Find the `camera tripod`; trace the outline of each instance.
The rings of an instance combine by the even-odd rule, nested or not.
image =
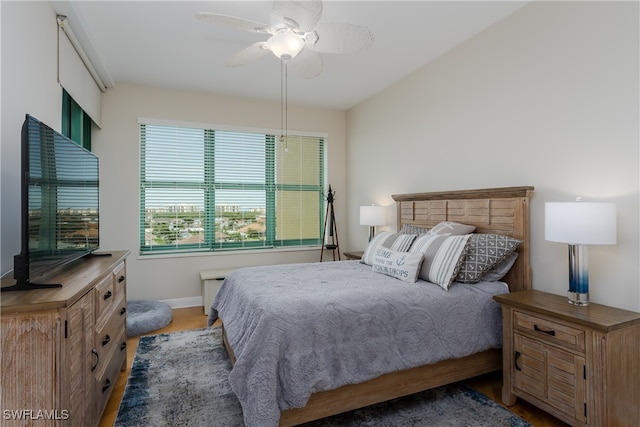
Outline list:
[[[327,202],[327,207],[325,216],[322,240],[323,244],[321,252],[320,262],[322,262],[325,249],[332,251],[333,261],[336,261],[336,251],[337,253],[337,260],[340,261],[340,254],[337,231],[337,226],[335,222],[334,205],[334,196],[335,192],[333,192],[330,185],[329,186],[328,193],[326,198]],[[329,221],[329,229],[330,243],[328,243],[326,239],[327,227],[327,221]]]

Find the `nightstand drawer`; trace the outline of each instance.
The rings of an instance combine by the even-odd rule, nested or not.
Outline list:
[[[362,257],[364,253],[364,251],[352,251],[350,252],[344,252],[343,254],[347,261],[348,260],[360,260]]]
[[[539,339],[552,343],[558,344],[565,347],[583,352],[585,351],[585,331],[561,324],[555,321],[531,315],[524,312],[514,311],[514,329],[527,332],[535,335]]]

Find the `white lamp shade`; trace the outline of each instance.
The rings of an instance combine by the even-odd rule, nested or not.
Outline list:
[[[381,206],[370,205],[372,206],[360,206],[360,225],[373,226],[380,226],[386,224],[386,207]]]
[[[605,245],[616,243],[616,204],[601,202],[547,202],[545,206],[545,240],[572,244]]]

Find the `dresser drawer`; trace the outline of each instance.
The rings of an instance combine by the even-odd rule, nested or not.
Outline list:
[[[100,359],[96,371],[98,376],[102,375],[114,352],[119,351],[116,349],[121,347],[122,341],[119,336],[124,335],[126,318],[125,312],[123,310],[126,304],[124,298],[124,294],[121,294],[113,305],[114,310],[107,315],[107,321],[96,328],[96,337],[95,348],[97,349]]]
[[[551,343],[563,346],[563,347],[583,352],[585,351],[585,331],[580,329],[565,325],[556,321],[519,311],[514,311],[514,329],[520,331],[531,333],[539,339]]]
[[[125,265],[126,264],[122,263],[115,268],[113,272],[116,292],[119,295],[125,291],[126,281],[126,272]]]
[[[114,342],[118,344],[113,349],[113,353],[107,361],[108,363],[104,372],[97,376],[97,380],[95,384],[96,388],[95,392],[96,396],[97,413],[101,414],[105,407],[118,378],[121,369],[126,360],[126,337],[123,329]]]
[[[95,308],[96,322],[99,323],[105,313],[109,311],[116,297],[116,292],[112,275],[108,273],[96,286],[96,301]]]

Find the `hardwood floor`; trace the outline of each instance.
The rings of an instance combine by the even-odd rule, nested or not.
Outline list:
[[[127,369],[121,372],[112,394],[101,419],[99,427],[112,427],[115,420],[137,347],[140,337],[127,338]],[[179,331],[206,327],[208,318],[203,314],[202,306],[180,309],[174,309],[172,322],[166,327],[152,333],[153,334]],[[508,409],[525,419],[536,427],[565,427],[569,425],[527,403],[518,398],[517,403]],[[502,405],[501,398],[501,385],[502,381],[500,372],[477,377],[468,381],[469,385]]]

